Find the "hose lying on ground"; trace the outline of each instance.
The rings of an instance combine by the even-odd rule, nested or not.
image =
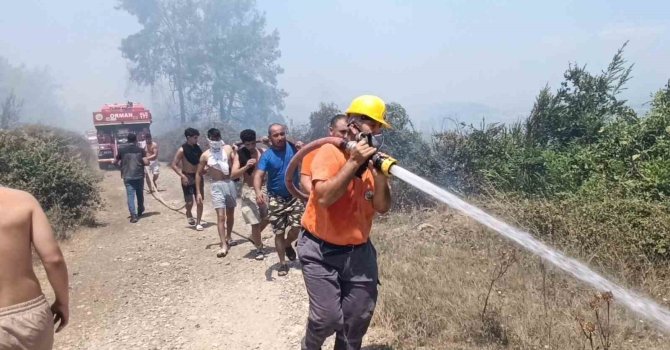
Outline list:
[[[185,208],[185,204],[180,207],[176,208],[171,206],[172,205],[167,204],[160,194],[158,193],[158,189],[153,179],[153,174],[149,173],[148,169],[145,166],[145,175],[149,179],[150,187],[150,193],[158,202],[162,204],[167,208],[174,211],[182,213],[181,212],[181,210]]]

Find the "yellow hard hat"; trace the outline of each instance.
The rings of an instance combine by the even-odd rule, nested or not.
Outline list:
[[[391,127],[386,120],[386,104],[381,98],[371,95],[363,95],[355,98],[351,103],[349,107],[346,111],[347,114],[359,114],[364,115],[382,124],[383,127],[389,128]]]

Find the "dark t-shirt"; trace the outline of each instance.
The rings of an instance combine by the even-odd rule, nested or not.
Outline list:
[[[130,145],[120,150],[116,159],[121,161],[121,175],[124,180],[135,180],[144,178],[144,163],[142,158],[146,157],[146,151],[136,145]]]
[[[239,159],[240,167],[244,167],[247,163],[249,160],[253,158],[251,152],[248,148],[242,146],[242,147],[238,148],[238,155]],[[248,175],[252,175],[252,174],[254,170],[254,167],[249,168],[246,172]],[[260,153],[260,149],[258,152]]]

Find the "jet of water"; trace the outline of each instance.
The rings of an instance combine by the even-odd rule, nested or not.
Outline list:
[[[670,332],[670,311],[653,301],[624,288],[610,281],[577,260],[573,259],[537,240],[528,233],[513,227],[461,199],[449,192],[397,165],[393,165],[390,170],[391,174],[444,203],[458,210],[482,224],[499,233],[531,252],[539,256],[580,280],[602,291],[610,291],[617,300],[631,310],[653,322],[665,332]]]

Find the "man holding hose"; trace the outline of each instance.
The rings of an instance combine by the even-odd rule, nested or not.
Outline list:
[[[378,277],[376,251],[369,238],[374,213],[386,213],[390,208],[391,202],[390,189],[387,177],[372,167],[369,160],[377,150],[364,139],[359,142],[348,153],[331,144],[325,144],[319,148],[311,164],[312,189],[302,221],[303,228],[297,245],[310,305],[306,334],[302,342],[302,350],[320,349],[326,337],[336,333],[335,349],[360,349],[376,305]],[[364,95],[353,100],[347,111],[350,140],[356,140],[357,134],[379,135],[382,127],[389,127],[385,114],[385,102],[376,96]]]

